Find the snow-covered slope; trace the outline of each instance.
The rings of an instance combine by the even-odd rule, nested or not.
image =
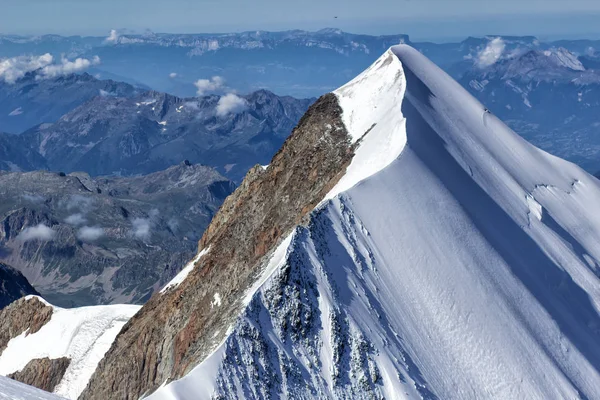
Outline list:
[[[10,379],[0,376],[0,400],[60,400],[64,398],[43,391],[35,388]]]
[[[429,60],[408,46],[394,46],[367,71],[336,92],[344,113],[344,122],[352,138],[361,141],[346,175],[312,213],[309,225],[300,227],[275,252],[263,284],[248,295],[251,300],[220,347],[188,375],[159,389],[151,399],[207,399],[219,394],[227,398],[300,398],[585,399],[600,398],[600,183],[578,167],[535,148],[514,133]]]
[[[7,347],[0,355],[0,374],[5,376],[23,369],[30,361],[44,358],[55,359],[66,357],[71,361],[60,382],[53,391],[57,394],[70,399],[76,399],[83,390],[100,361],[125,323],[139,310],[140,306],[130,305],[110,305],[65,309],[54,307],[50,321],[43,326],[38,332],[31,334],[27,331],[9,341]],[[40,301],[44,300],[38,297]]]

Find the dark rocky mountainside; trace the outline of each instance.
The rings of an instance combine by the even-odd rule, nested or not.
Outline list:
[[[334,95],[330,94],[321,98],[309,110],[267,168],[257,167],[251,170],[235,193],[226,200],[200,241],[200,248],[209,250],[184,282],[163,294],[152,297],[139,313],[128,322],[99,366],[81,399],[102,399],[110,397],[125,399],[137,399],[140,395],[151,392],[167,380],[179,378],[188,372],[222,340],[229,325],[243,306],[243,294],[266,266],[266,256],[323,197],[340,178],[354,153],[340,116],[341,110]],[[211,308],[215,293],[220,293],[220,308]]]
[[[0,310],[14,301],[22,297],[29,295],[39,295],[37,291],[33,288],[24,276],[17,270],[5,264],[0,262]]]
[[[268,91],[259,91],[246,96],[229,95],[229,104],[224,97],[214,96],[184,99],[157,92],[146,92],[134,97],[97,97],[65,115],[52,125],[45,124],[30,130],[22,135],[29,147],[44,156],[51,171],[85,171],[92,175],[125,175],[146,174],[164,169],[185,159],[214,167],[230,178],[239,181],[252,166],[258,163],[267,163],[284,141],[312,101],[277,96]]]
[[[47,165],[45,159],[37,151],[30,149],[21,136],[10,134],[0,132],[0,170],[11,171],[28,171],[40,169],[46,169]]]
[[[223,200],[234,190],[234,184],[209,167],[191,164],[187,162],[147,176],[127,178],[92,178],[85,173],[61,174],[49,172],[7,173],[0,172],[0,260],[7,262],[24,274],[38,291],[54,304],[62,307],[123,302],[142,303],[172,278],[195,253],[198,240]]]
[[[0,131],[12,133],[20,133],[38,124],[55,122],[63,115],[80,105],[98,96],[114,96],[125,97],[132,96],[141,91],[135,87],[125,83],[108,80],[100,80],[86,73],[80,74],[73,74],[50,79],[37,79],[37,75],[33,71],[14,83],[7,83],[0,79]]]

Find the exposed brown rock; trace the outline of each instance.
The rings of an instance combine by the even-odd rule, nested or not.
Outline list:
[[[38,332],[50,319],[54,308],[45,304],[36,297],[33,297],[28,299],[24,298],[18,300],[0,311],[0,354],[4,351],[9,341],[29,329],[28,333],[31,334]]]
[[[294,227],[317,205],[343,174],[353,155],[353,149],[341,118],[341,109],[334,94],[329,94],[322,97],[311,107],[265,171],[259,165],[250,171],[241,185],[225,202],[200,240],[200,249],[210,247],[210,251],[199,261],[194,270],[182,284],[163,295],[155,295],[126,325],[100,364],[83,394],[81,399],[137,399],[141,395],[150,393],[167,380],[180,378],[206,357],[223,339],[228,328],[240,313],[245,292],[252,285],[263,270],[269,254]],[[214,293],[220,293],[221,306],[213,306]]]
[[[70,359],[66,357],[55,359],[44,358],[31,360],[22,370],[9,375],[7,377],[49,392],[53,392],[62,379],[70,363]]]

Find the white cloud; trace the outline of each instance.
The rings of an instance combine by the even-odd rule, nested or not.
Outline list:
[[[106,43],[117,43],[120,36],[117,30],[113,29],[112,28],[109,35],[105,40]]]
[[[503,54],[506,46],[504,41],[501,37],[497,37],[489,42],[485,48],[478,53],[476,62],[478,66],[482,68],[490,66],[497,62]]]
[[[173,72],[169,74],[169,77],[172,79],[176,78],[178,75],[177,73]]]
[[[225,116],[229,114],[236,114],[242,112],[248,108],[248,104],[246,100],[232,93],[230,93],[221,97],[216,107],[216,114],[221,117]]]
[[[215,76],[210,79],[201,79],[197,80],[194,84],[197,88],[197,95],[202,96],[208,93],[223,90],[225,82],[224,78],[219,76]]]
[[[100,57],[95,56],[90,59],[82,58],[78,58],[72,61],[64,57],[61,58],[61,62],[57,64],[51,64],[42,68],[38,77],[43,78],[52,78],[60,76],[67,75],[82,71],[100,63]]]
[[[77,238],[83,241],[93,241],[97,240],[103,236],[104,236],[104,229],[99,227],[93,227],[85,226],[78,230],[77,234]]]
[[[135,237],[139,239],[145,240],[150,237],[150,233],[151,223],[149,219],[141,218],[135,218],[132,222],[132,232]]]
[[[69,60],[65,57],[61,58],[60,62],[54,63],[54,57],[48,53],[40,56],[21,56],[10,58],[0,59],[0,80],[5,82],[11,84],[22,78],[28,73],[33,72],[37,73],[36,79],[51,78],[74,73],[82,71],[92,66],[100,63],[100,59],[97,55],[90,59],[82,58],[78,58],[73,61]]]
[[[25,242],[29,241],[34,240],[48,241],[53,239],[56,234],[54,230],[44,224],[40,224],[33,227],[29,227],[25,229],[18,235],[17,240]]]
[[[10,58],[0,59],[0,81],[4,81],[7,83],[12,84],[26,75],[27,73],[35,71],[50,65],[54,60],[52,55],[48,53],[40,56],[21,56]]]
[[[67,217],[65,220],[66,223],[75,226],[83,224],[87,221],[83,214],[79,213],[77,213]]]

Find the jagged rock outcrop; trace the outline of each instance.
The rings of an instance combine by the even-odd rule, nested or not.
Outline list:
[[[28,295],[39,295],[39,293],[34,289],[23,275],[17,270],[8,265],[0,262],[0,309],[1,309],[18,299]]]
[[[70,363],[70,359],[66,357],[62,357],[57,359],[50,359],[46,357],[46,358],[31,360],[24,369],[9,375],[7,377],[37,388],[44,390],[48,392],[53,392],[55,388],[61,381]]]
[[[81,397],[83,399],[101,399],[108,398],[137,399],[141,395],[150,393],[164,382],[183,376],[214,349],[223,338],[244,304],[244,294],[263,271],[268,253],[310,212],[339,179],[353,156],[353,149],[341,118],[341,109],[335,96],[331,94],[322,97],[312,106],[266,169],[258,166],[251,170],[242,184],[225,202],[207,229],[200,243],[200,248],[209,249],[186,280],[177,287],[155,296],[128,322],[99,366]]]
[[[27,330],[29,335],[37,332],[52,318],[53,309],[50,305],[45,304],[36,297],[31,297],[18,300],[0,311],[0,354],[6,347],[10,340],[20,335]]]

